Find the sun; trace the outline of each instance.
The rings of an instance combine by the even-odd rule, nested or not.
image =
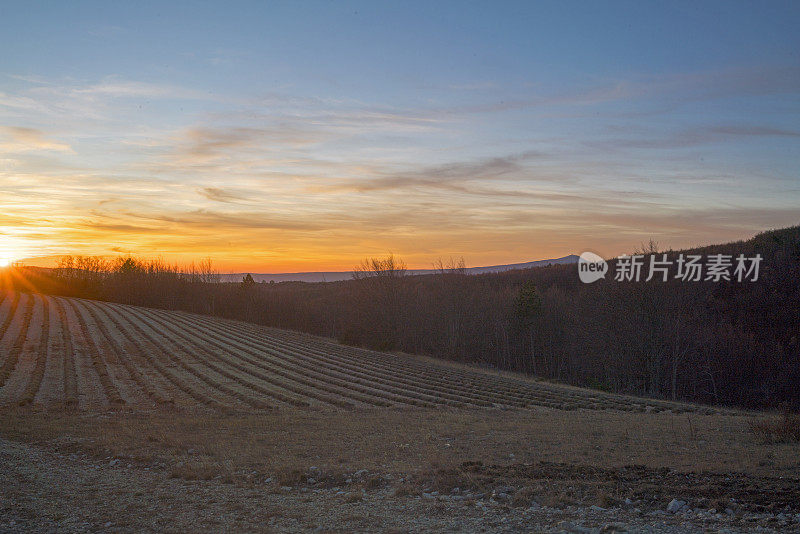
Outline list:
[[[0,250],[0,270],[4,267],[10,267],[16,261],[19,256],[15,255],[13,251],[7,250]]]
[[[12,236],[0,235],[0,269],[12,266],[24,256],[27,249],[21,240]]]

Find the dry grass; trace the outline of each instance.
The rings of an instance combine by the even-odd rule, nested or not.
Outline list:
[[[397,486],[394,491],[393,495],[396,497],[402,497],[416,495],[420,495],[420,490],[415,485],[408,483],[402,483]]]
[[[170,478],[180,478],[186,480],[211,480],[218,476],[221,476],[219,465],[208,461],[200,461],[196,462],[192,461],[175,465],[170,468]]]
[[[348,503],[355,503],[360,502],[364,499],[363,498],[362,494],[357,492],[350,492],[345,498],[345,502]]]
[[[781,416],[766,419],[758,421],[752,423],[750,428],[753,433],[767,443],[785,443],[800,442],[800,414],[785,410]]]
[[[468,461],[502,465],[543,461],[609,467],[637,464],[655,468],[667,467],[683,471],[734,471],[757,475],[800,476],[797,445],[786,443],[767,443],[748,430],[750,417],[713,415],[642,414],[610,411],[565,411],[542,409],[536,411],[468,410],[372,409],[337,411],[295,409],[253,414],[174,413],[166,410],[144,413],[124,412],[101,414],[35,413],[25,409],[0,413],[0,435],[13,440],[55,445],[65,451],[77,450],[101,457],[113,456],[135,462],[184,463],[175,475],[202,478],[208,471],[240,477],[271,476],[288,485],[301,482],[312,465],[336,482],[345,473],[367,468],[370,472],[420,474],[443,473]],[[379,485],[379,481],[364,479],[363,483]]]

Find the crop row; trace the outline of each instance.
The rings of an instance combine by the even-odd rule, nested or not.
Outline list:
[[[287,407],[317,407],[398,406],[472,408],[485,407],[640,410],[657,411],[694,409],[673,403],[630,398],[562,386],[409,356],[348,347],[305,334],[210,317],[78,299],[0,292],[0,405],[61,406],[72,409],[173,406],[177,408],[247,411]]]

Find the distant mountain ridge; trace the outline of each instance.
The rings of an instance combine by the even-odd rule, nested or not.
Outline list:
[[[272,281],[279,282],[293,281],[312,282],[332,282],[352,279],[352,271],[342,271],[340,272],[310,272],[288,273],[250,273],[256,282],[268,282]],[[479,274],[492,273],[561,264],[568,264],[577,263],[579,257],[575,255],[570,255],[558,258],[511,264],[465,268],[466,274]],[[221,281],[226,282],[240,281],[247,273],[221,274]],[[407,270],[407,275],[422,275],[433,274],[439,271],[433,269]]]

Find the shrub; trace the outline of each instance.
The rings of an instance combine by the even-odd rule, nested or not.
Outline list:
[[[751,424],[751,431],[758,436],[771,443],[779,443],[800,442],[800,414],[791,412],[787,407],[781,416],[759,421]]]

